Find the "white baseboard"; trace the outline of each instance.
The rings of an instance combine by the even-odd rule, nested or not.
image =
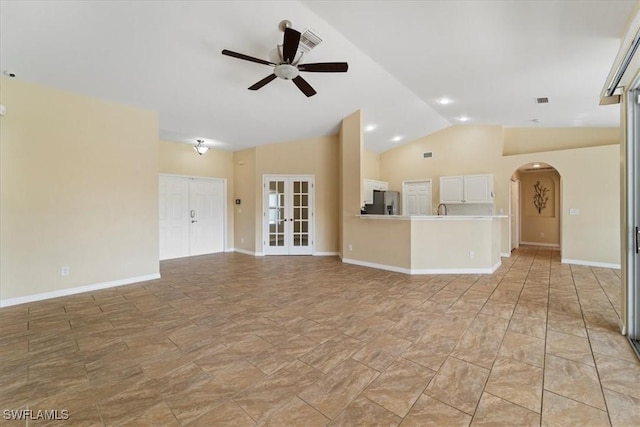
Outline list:
[[[234,248],[234,252],[235,252],[247,255],[254,256],[255,256],[255,253],[256,252],[243,249],[238,248]]]
[[[570,264],[586,266],[605,268],[618,269],[622,268],[620,264],[606,263],[591,261],[578,260],[562,258],[560,263],[566,264]]]
[[[64,289],[48,292],[20,297],[0,300],[0,307],[5,307],[55,298],[65,296],[115,287],[153,280],[161,278],[160,273],[148,275],[130,278],[95,284],[71,288]]]
[[[311,255],[316,256],[337,256],[339,255],[338,252],[315,252]]]
[[[502,265],[500,259],[492,268],[455,268],[433,269],[411,269],[400,267],[374,263],[363,261],[344,258],[341,260],[344,263],[379,269],[412,275],[424,275],[447,274],[490,274],[494,272]]]
[[[544,247],[557,248],[559,249],[560,248],[560,244],[549,243],[529,242],[520,242],[520,245],[535,246]]]

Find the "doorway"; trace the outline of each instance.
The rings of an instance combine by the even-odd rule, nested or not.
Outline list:
[[[308,175],[300,176],[278,175],[264,175],[263,180],[263,231],[264,235],[263,244],[265,255],[312,255],[314,238],[314,177]]]
[[[432,205],[431,206],[432,194],[432,183],[430,179],[423,180],[419,180],[403,181],[403,190],[402,211],[403,215],[431,215]]]
[[[510,194],[511,246],[512,250],[522,245],[540,246],[561,249],[561,177],[558,171],[551,165],[540,162],[532,162],[521,166],[514,173],[511,178]]]
[[[160,260],[223,252],[225,247],[225,204],[226,183],[225,179],[200,178],[166,175],[159,175],[159,256]]]

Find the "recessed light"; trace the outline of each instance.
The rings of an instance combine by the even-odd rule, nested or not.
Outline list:
[[[539,163],[533,163],[532,166],[534,168],[540,168],[541,166],[541,164]]]
[[[459,118],[458,116],[458,121],[463,122],[469,121],[470,120],[469,117],[464,116],[460,116]]]
[[[365,125],[364,129],[366,132],[370,132],[376,129],[377,127],[378,126],[374,124],[370,124],[366,126]]]
[[[442,105],[446,105],[451,103],[452,101],[448,98],[445,97],[438,99],[437,102]]]
[[[395,136],[390,140],[393,142],[398,142],[402,140],[404,138],[401,136]]]

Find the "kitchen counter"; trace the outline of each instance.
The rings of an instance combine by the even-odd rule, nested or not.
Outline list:
[[[507,219],[507,215],[476,215],[464,216],[458,215],[434,216],[369,215],[365,214],[354,217],[351,223],[353,232],[344,237],[343,262],[411,274],[491,274],[501,265],[500,250],[500,233],[502,220]]]

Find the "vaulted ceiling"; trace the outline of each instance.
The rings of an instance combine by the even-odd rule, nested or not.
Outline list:
[[[0,69],[20,79],[159,112],[160,138],[191,143],[201,137],[211,146],[229,150],[336,133],[341,119],[359,109],[364,110],[365,124],[376,128],[365,133],[366,148],[381,152],[454,124],[495,124],[514,127],[619,126],[619,106],[598,106],[599,94],[619,47],[620,36],[637,0],[491,1],[157,1],[1,1],[0,6]],[[300,63],[348,61],[348,73],[304,73],[304,77],[318,94],[307,99],[291,82],[278,79],[255,92],[246,89],[274,71],[268,66],[220,55],[223,48],[271,61],[274,48],[283,41],[278,25],[284,19],[290,20],[296,30],[312,29],[323,39]],[[550,101],[544,104],[534,102],[543,96]],[[437,102],[446,96],[450,104]]]

